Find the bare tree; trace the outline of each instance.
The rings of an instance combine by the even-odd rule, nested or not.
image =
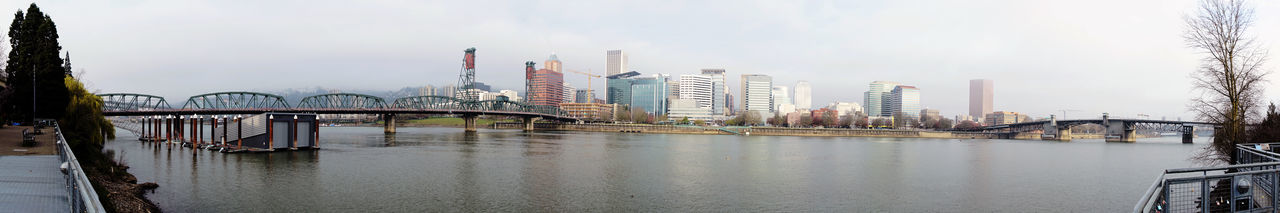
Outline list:
[[[1247,137],[1246,125],[1252,119],[1257,119],[1257,110],[1263,90],[1264,78],[1269,72],[1262,67],[1266,59],[1266,52],[1258,48],[1252,36],[1248,31],[1254,23],[1254,11],[1251,5],[1242,0],[1203,0],[1195,13],[1185,18],[1187,30],[1183,36],[1190,46],[1205,55],[1201,67],[1192,74],[1196,91],[1201,92],[1200,97],[1192,98],[1191,109],[1201,120],[1219,124],[1223,127],[1215,133],[1213,143],[1196,159],[1208,164],[1225,163],[1236,164],[1235,144],[1246,143]]]

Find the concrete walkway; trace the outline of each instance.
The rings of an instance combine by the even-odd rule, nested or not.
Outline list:
[[[56,152],[55,138],[52,127],[43,129],[45,134],[36,136],[37,145],[33,147],[20,147],[22,129],[29,129],[29,126],[8,126],[0,129],[0,212],[70,212],[69,199],[70,194],[65,175],[59,169],[61,161]]]

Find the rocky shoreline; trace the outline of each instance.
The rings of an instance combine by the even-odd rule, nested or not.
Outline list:
[[[160,186],[153,182],[137,183],[137,178],[128,172],[128,166],[113,159],[114,153],[109,151],[105,153],[95,152],[79,152],[89,154],[84,156],[78,156],[88,178],[93,185],[104,207],[113,212],[162,212],[159,207],[145,197],[145,193]]]

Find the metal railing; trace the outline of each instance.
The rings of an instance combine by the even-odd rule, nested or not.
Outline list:
[[[1170,169],[1159,175],[1135,206],[1132,212],[1238,212],[1242,211],[1253,212],[1275,212],[1280,211],[1276,206],[1280,203],[1276,195],[1276,186],[1280,185],[1280,154],[1271,151],[1266,145],[1252,144],[1243,144],[1236,147],[1238,164],[1225,166],[1175,169]]]
[[[59,156],[62,162],[61,170],[65,175],[65,180],[68,187],[69,197],[69,202],[72,208],[73,212],[106,212],[95,190],[85,174],[76,157],[70,148],[61,131],[60,127],[56,121],[46,120],[40,122],[50,122],[55,131]]]

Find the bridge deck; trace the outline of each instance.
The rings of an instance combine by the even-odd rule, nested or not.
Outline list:
[[[239,114],[258,114],[270,112],[289,113],[343,114],[464,114],[487,115],[540,117],[546,119],[569,120],[577,120],[575,118],[564,115],[547,114],[535,112],[511,111],[489,110],[432,109],[398,108],[282,108],[234,108],[230,109],[153,109],[131,110],[104,110],[104,116],[136,116],[159,115],[189,115],[193,114],[208,115]]]

